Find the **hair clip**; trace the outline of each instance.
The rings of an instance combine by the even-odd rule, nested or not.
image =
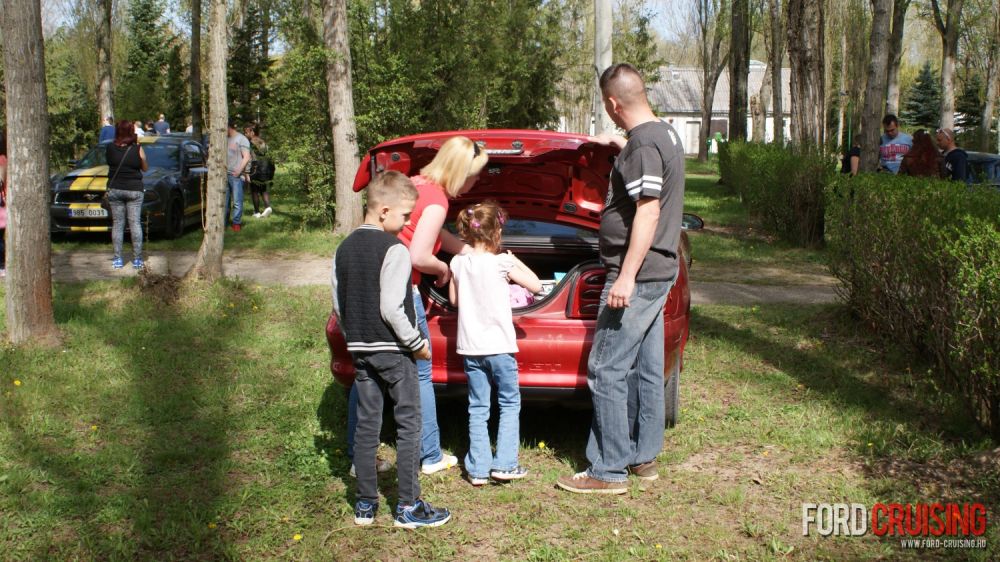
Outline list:
[[[498,219],[497,219],[500,225],[502,226],[505,224],[506,218],[503,214],[498,214]]]
[[[475,229],[479,229],[481,225],[479,222],[479,221],[474,220],[473,222],[472,220],[471,226]]]
[[[474,211],[472,207],[470,207],[466,209],[466,211],[467,215],[472,216],[474,215]]]

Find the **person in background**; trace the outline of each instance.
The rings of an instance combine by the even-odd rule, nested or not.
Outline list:
[[[184,132],[189,134],[193,133],[193,126],[192,122],[188,119],[185,130]]]
[[[141,220],[141,211],[144,195],[143,177],[142,172],[149,168],[144,151],[138,143],[132,123],[124,120],[117,124],[115,139],[106,146],[106,160],[109,166],[107,187],[112,219],[112,238],[114,254],[111,266],[115,269],[121,269],[124,265],[122,255],[122,249],[126,214],[128,222],[133,249],[133,269],[140,270],[145,266],[142,254],[143,236]]]
[[[890,172],[894,174],[898,173],[903,157],[910,149],[913,143],[912,137],[908,134],[899,130],[898,119],[894,114],[887,114],[882,121],[884,132],[880,140],[880,150],[879,170]]]
[[[971,183],[972,178],[970,177],[968,169],[968,157],[967,153],[956,145],[954,131],[949,128],[939,128],[936,133],[936,137],[938,145],[941,149],[943,156],[943,165],[941,171],[941,178],[967,183]]]
[[[252,157],[249,175],[250,188],[254,209],[253,218],[266,218],[271,215],[273,211],[268,190],[269,185],[273,179],[274,167],[268,155],[267,145],[259,134],[259,127],[255,124],[244,126],[244,133],[250,142]],[[261,207],[262,201],[264,206],[263,211]]]
[[[134,123],[134,132],[137,138],[140,138],[146,135],[141,120],[136,120]]]
[[[98,142],[100,144],[114,140],[115,136],[115,126],[113,116],[106,116],[104,126],[100,129]]]
[[[156,135],[157,133],[154,127],[154,121],[147,121],[144,128],[144,131],[147,136]]]
[[[913,147],[903,158],[899,172],[902,175],[917,177],[939,177],[941,168],[942,159],[938,150],[930,136],[924,129],[915,132],[913,136]]]
[[[519,416],[521,402],[517,361],[514,354],[518,352],[509,294],[510,281],[533,293],[541,292],[541,283],[536,274],[510,252],[501,253],[502,230],[508,214],[493,200],[488,201],[468,207],[456,217],[455,223],[460,237],[472,246],[472,251],[452,258],[450,265],[452,276],[449,288],[449,300],[458,310],[456,352],[463,357],[464,368],[468,379],[469,447],[464,463],[471,484],[478,487],[487,484],[490,477],[501,482],[524,478],[529,472],[519,464]],[[488,426],[491,409],[491,388],[496,385],[499,414],[495,455],[492,451]]]
[[[855,138],[850,147],[845,153],[842,159],[842,164],[841,173],[848,174],[852,177],[856,176],[858,174],[861,154],[861,149],[859,141]]]
[[[170,124],[165,120],[165,115],[161,113],[158,117],[158,119],[153,125],[154,132],[158,135],[165,135],[171,132],[170,128]]]
[[[244,201],[244,190],[247,179],[247,168],[251,158],[250,144],[247,138],[237,130],[235,121],[230,120],[227,132],[228,137],[227,144],[227,168],[228,176],[227,191],[225,207],[227,215],[231,221],[231,227],[234,232],[240,232]],[[232,205],[232,210],[230,215],[230,205]]]

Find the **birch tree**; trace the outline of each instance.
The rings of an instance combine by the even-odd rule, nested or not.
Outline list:
[[[783,25],[781,5],[780,0],[768,0],[771,41],[771,50],[769,54],[769,70],[771,75],[773,126],[773,138],[776,143],[784,143],[784,122],[782,64],[785,46],[782,36]]]
[[[751,34],[750,25],[749,0],[732,0],[730,45],[729,100],[729,140],[745,140],[747,136],[747,105]]]
[[[811,0],[788,0],[786,6],[788,51],[791,69],[791,90],[792,138],[799,144],[821,145],[824,141],[825,101],[824,54],[824,3]]]
[[[702,94],[701,125],[699,131],[698,161],[707,161],[708,152],[707,141],[709,137],[715,92],[719,78],[729,59],[729,46],[722,43],[728,34],[727,16],[728,12],[727,0],[695,0],[695,26],[700,39],[700,50],[699,57],[702,68]]]
[[[0,35],[2,33],[8,134],[9,182],[8,194],[6,315],[7,335],[11,343],[20,344],[36,341],[53,345],[58,342],[58,333],[55,325],[52,301],[51,258],[49,200],[49,125],[40,4],[38,0],[4,0],[0,15]]]
[[[860,170],[875,171],[879,160],[878,156],[879,148],[881,114],[884,109],[889,51],[881,47],[888,41],[890,30],[890,12],[893,8],[892,0],[872,0],[873,15],[869,46],[871,55],[868,71],[868,77],[862,114],[862,128]]]
[[[955,68],[958,50],[960,23],[964,0],[946,0],[945,11],[941,9],[939,0],[931,0],[933,22],[941,37],[942,45],[941,90],[942,94],[940,107],[941,113],[941,128],[953,128],[955,104],[954,83]]]
[[[111,55],[112,43],[112,0],[98,0],[97,29],[96,37],[97,49],[97,95],[99,124],[103,125],[106,117],[113,116],[113,95]]]
[[[227,128],[228,114],[226,84],[226,74],[228,43],[227,0],[210,0],[210,12],[208,58],[209,106],[209,140],[206,209],[203,240],[194,264],[187,277],[215,281],[223,276],[223,255],[226,211],[225,205],[228,176],[226,161],[227,151]]]
[[[887,78],[887,89],[885,113],[898,115],[900,99],[899,72],[902,56],[902,42],[904,34],[905,20],[911,0],[894,0],[892,8],[892,18],[889,42],[889,48]]]
[[[336,205],[334,233],[347,235],[363,221],[361,195],[352,189],[358,165],[358,149],[352,88],[351,58],[348,34],[346,0],[323,0],[323,38],[327,53],[326,73],[329,113],[333,137]]]

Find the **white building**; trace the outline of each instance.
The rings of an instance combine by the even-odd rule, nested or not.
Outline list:
[[[701,125],[702,89],[702,69],[698,67],[662,67],[660,81],[649,86],[649,100],[658,116],[671,123],[681,136],[687,154],[698,153],[698,142]],[[717,85],[714,98],[709,138],[719,131],[723,139],[729,137],[729,77],[728,68],[722,72]],[[788,139],[791,101],[790,96],[790,69],[782,68],[782,108],[785,138]],[[758,94],[767,68],[767,64],[757,61],[751,61],[748,80],[748,99]],[[773,140],[773,104],[769,103],[765,125],[765,141]],[[748,103],[747,135],[751,138],[755,126]]]

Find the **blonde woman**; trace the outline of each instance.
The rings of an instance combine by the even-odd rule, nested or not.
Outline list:
[[[486,152],[466,137],[457,135],[444,142],[432,161],[411,179],[418,192],[418,199],[410,217],[410,222],[399,235],[400,240],[409,248],[413,270],[413,284],[418,285],[422,273],[436,276],[435,287],[447,287],[451,277],[449,265],[435,257],[441,249],[455,255],[471,252],[471,248],[444,228],[450,200],[462,195],[471,189],[488,160]],[[430,474],[456,466],[458,462],[457,457],[442,453],[440,445],[440,433],[436,415],[436,404],[431,376],[431,360],[417,360],[420,389],[422,424],[421,447],[421,472]],[[347,442],[349,455],[353,459],[354,429],[357,422],[357,395],[353,387],[349,397]],[[419,291],[413,290],[414,302],[418,325],[424,336],[428,335],[425,310]],[[389,469],[388,463],[379,462],[377,467],[381,472]]]

